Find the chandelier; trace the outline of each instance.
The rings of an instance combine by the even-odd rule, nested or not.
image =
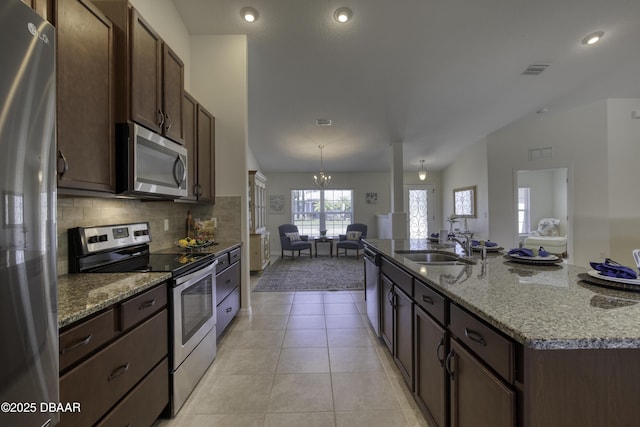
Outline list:
[[[313,176],[314,182],[317,187],[324,188],[329,186],[331,180],[331,176],[326,174],[323,170],[323,156],[322,156],[324,145],[319,145],[320,151],[320,169],[319,173]]]

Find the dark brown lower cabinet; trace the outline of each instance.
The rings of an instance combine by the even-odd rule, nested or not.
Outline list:
[[[78,426],[93,425],[106,413],[161,361],[167,357],[167,342],[168,330],[167,309],[160,312],[65,374],[60,377],[60,402],[81,402],[81,412],[61,414],[60,425]],[[168,393],[163,395],[159,403],[162,409],[168,402]],[[163,374],[168,385],[168,369]],[[153,413],[154,419],[159,414]]]
[[[218,263],[216,271],[216,302],[217,306],[216,311],[217,315],[216,332],[217,339],[220,339],[222,335],[240,310],[241,259],[239,247],[238,248],[217,257]]]
[[[383,274],[381,276],[382,291],[381,298],[381,310],[380,314],[381,322],[381,326],[380,330],[381,336],[394,358],[395,362],[409,387],[413,391],[413,300],[399,287],[394,284],[389,277]]]
[[[473,355],[463,348],[455,339],[450,339],[451,349],[446,360],[446,365],[450,378],[450,399],[451,427],[514,427],[516,423],[516,393],[500,379],[490,371]]]
[[[394,285],[394,359],[409,388],[413,391],[413,300],[407,295],[398,287]]]
[[[389,350],[393,354],[394,351],[393,346],[393,319],[394,315],[393,302],[393,283],[385,275],[381,275],[381,285],[380,318],[381,324],[380,331],[381,337]]]
[[[444,366],[444,361],[448,352],[448,335],[444,328],[435,321],[424,311],[416,305],[414,318],[415,378],[415,397],[422,411],[429,420],[429,425],[435,427],[446,427],[448,423],[448,407],[447,403],[448,387],[448,374]]]

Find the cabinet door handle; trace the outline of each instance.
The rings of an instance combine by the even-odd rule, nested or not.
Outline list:
[[[141,310],[151,307],[156,304],[156,300],[154,297],[154,299],[147,301],[144,302],[139,305],[138,309]]]
[[[88,336],[69,346],[62,349],[61,348],[60,354],[63,354],[67,352],[86,345],[92,340],[92,334],[89,334]]]
[[[466,337],[473,341],[482,345],[482,346],[486,346],[487,344],[485,340],[480,333],[477,332],[473,330],[469,329],[465,327],[464,329],[464,333]]]
[[[426,295],[423,295],[422,297],[422,301],[428,304],[433,305],[434,305],[434,301],[433,300],[430,296]]]
[[[391,307],[395,309],[397,305],[396,304],[396,296],[395,292],[392,291],[394,290],[390,290],[388,293],[388,294],[387,298],[389,302]]]
[[[455,376],[454,373],[452,366],[452,361],[454,357],[455,353],[453,349],[452,349],[447,356],[445,362],[445,367],[451,379],[453,380]]]
[[[436,348],[436,355],[441,365],[441,367],[444,367],[445,358],[444,354],[442,358],[440,356],[440,351],[444,346],[444,338],[441,338]]]
[[[228,313],[232,311],[232,307],[228,307],[226,310],[226,313]]]
[[[165,130],[168,131],[169,131],[172,125],[172,122],[170,117],[168,113],[165,113]]]
[[[68,162],[66,158],[61,150],[58,150],[57,170],[59,179],[62,179],[63,175],[68,171]]]
[[[158,110],[157,113],[158,126],[159,126],[162,128],[164,124],[164,120],[165,120],[163,112],[160,110]]]
[[[109,382],[113,380],[123,374],[127,371],[129,367],[129,363],[124,364],[126,365],[122,365],[118,367],[109,375],[108,380]]]

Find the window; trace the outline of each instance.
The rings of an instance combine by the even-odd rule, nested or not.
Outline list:
[[[428,191],[425,189],[409,189],[408,193],[409,195],[409,235],[410,239],[425,239],[429,237],[428,220]]]
[[[530,234],[530,187],[518,187],[518,230],[519,234]]]
[[[292,219],[291,223],[297,226],[301,235],[319,235],[321,230],[327,230],[327,236],[335,236],[345,233],[347,225],[353,223],[353,191],[334,189],[327,190],[315,189],[306,190],[302,189],[291,190]]]

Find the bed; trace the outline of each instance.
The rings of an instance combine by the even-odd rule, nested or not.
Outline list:
[[[561,236],[559,231],[560,227],[560,219],[552,218],[542,218],[538,223],[538,229],[534,231],[524,239],[523,246],[529,249],[538,249],[541,245],[547,252],[561,256],[566,257],[567,253],[567,235]]]

